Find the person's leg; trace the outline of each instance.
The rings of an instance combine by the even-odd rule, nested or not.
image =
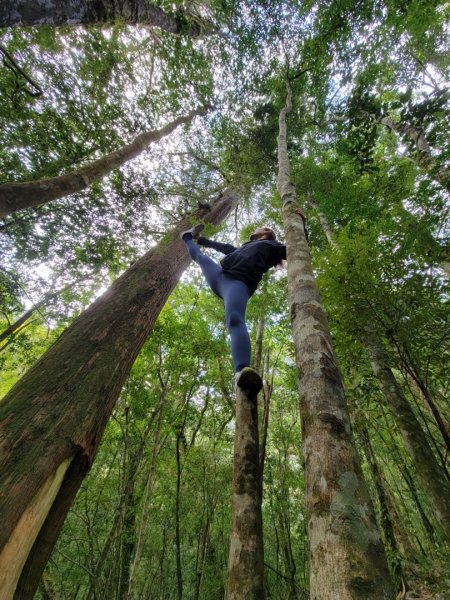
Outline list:
[[[221,267],[211,259],[202,253],[197,245],[193,240],[192,237],[185,236],[183,240],[192,259],[199,265],[208,284],[215,293],[219,295],[217,286],[218,284],[218,278],[222,273]]]
[[[245,317],[246,308],[249,297],[249,291],[246,285],[242,281],[231,278],[225,275],[221,281],[220,290],[224,300],[226,321],[231,340],[231,349],[235,372],[241,371],[245,367],[250,366],[251,350],[251,346],[250,339],[246,324]]]

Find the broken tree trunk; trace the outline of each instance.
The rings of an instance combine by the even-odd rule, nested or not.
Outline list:
[[[288,271],[288,296],[300,389],[300,404],[305,462],[308,531],[310,550],[310,591],[312,600],[393,600],[394,594],[385,553],[377,526],[374,511],[363,476],[351,429],[344,389],[333,348],[327,320],[313,272],[305,231],[305,216],[296,203],[295,189],[290,179],[290,168],[287,150],[287,135],[286,116],[292,106],[292,91],[287,83],[287,101],[279,116],[278,159],[278,190],[281,197],[286,239]]]
[[[208,109],[197,109],[182,117],[178,117],[160,129],[141,133],[130,143],[70,173],[46,179],[16,183],[7,183],[0,186],[0,219],[23,209],[33,207],[59,199],[88,188],[92,183],[101,179],[115,169],[137,156],[150,145],[168,135],[180,125],[190,123],[195,116],[204,116]]]
[[[228,581],[227,600],[265,600],[264,581],[263,537],[262,528],[258,425],[257,396],[262,387],[262,381],[257,372],[250,368],[246,368],[241,373],[236,386],[236,418],[233,463],[232,508],[232,524],[228,568]]]
[[[147,338],[157,317],[191,259],[178,233],[190,226],[191,220],[186,217],[155,247],[137,261],[99,298],[71,324],[56,342],[13,388],[0,404],[0,521],[0,566],[2,598],[11,599],[23,568],[26,574],[20,583],[21,599],[32,597],[66,514],[85,475],[94,458],[107,422],[125,380],[139,351]],[[193,218],[216,224],[220,223],[235,205],[237,198],[232,192],[226,192],[211,207],[198,210]],[[57,497],[51,501],[55,485]],[[63,477],[63,464],[68,473]],[[40,524],[45,521],[40,533]]]
[[[179,12],[172,14],[165,12],[160,8],[144,0],[134,0],[127,2],[116,2],[109,0],[98,0],[94,2],[90,0],[47,0],[43,2],[26,2],[22,0],[2,0],[0,7],[0,27],[41,25],[64,26],[99,24],[111,25],[116,22],[146,25],[157,27],[169,33],[189,35],[193,37],[197,37],[217,32],[212,23],[193,14]]]

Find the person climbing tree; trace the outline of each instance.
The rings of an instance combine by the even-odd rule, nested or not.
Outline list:
[[[275,232],[270,227],[259,227],[250,235],[250,240],[237,249],[234,245],[217,242],[198,235],[205,227],[201,224],[197,224],[189,230],[182,232],[181,237],[185,243],[192,259],[199,265],[208,284],[214,293],[224,301],[226,321],[231,340],[231,348],[235,374],[235,381],[240,380],[242,370],[250,366],[251,345],[245,319],[247,303],[255,291],[264,274],[270,269],[286,259],[286,246],[277,240]],[[200,251],[194,240],[201,246],[212,248],[226,255],[219,265]]]

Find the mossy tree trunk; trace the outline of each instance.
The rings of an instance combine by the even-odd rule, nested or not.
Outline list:
[[[168,13],[146,0],[132,0],[128,2],[119,2],[111,0],[51,0],[28,2],[24,0],[2,0],[0,7],[0,27],[41,25],[64,26],[99,24],[111,25],[115,22],[122,21],[131,24],[139,24],[157,27],[169,33],[178,34],[185,34],[195,37],[216,32],[213,25],[204,19],[180,12],[173,14]]]
[[[311,600],[393,600],[394,594],[385,553],[377,526],[374,511],[363,476],[351,429],[344,389],[333,348],[326,316],[314,277],[305,231],[305,216],[296,203],[295,189],[290,179],[290,168],[287,150],[287,135],[286,116],[292,106],[292,91],[287,84],[287,101],[279,116],[278,159],[278,189],[281,197],[287,247],[289,304],[299,378],[300,400],[305,467],[308,529],[310,552],[310,588]]]
[[[0,403],[0,488],[2,492],[0,503],[0,563],[4,589],[9,586],[11,598],[22,569],[26,573],[20,582],[20,599],[32,597],[66,514],[85,475],[94,458],[106,424],[126,378],[138,353],[148,336],[159,313],[190,260],[184,244],[178,234],[190,226],[191,219],[185,217],[160,243],[132,265],[109,289],[75,320],[56,342],[14,387]],[[236,196],[228,191],[214,203],[211,209],[201,209],[192,217],[216,224],[224,219],[236,203]],[[69,465],[53,504],[48,496],[30,513],[30,507],[45,487],[50,485],[63,464]],[[41,530],[36,540],[30,533],[30,519],[35,521],[35,529]],[[23,550],[19,561],[17,551],[19,547]]]
[[[141,133],[130,143],[70,173],[46,179],[17,183],[7,183],[0,186],[0,219],[23,209],[33,207],[56,200],[86,189],[94,182],[100,180],[114,170],[137,156],[151,144],[160,140],[175,130],[179,125],[191,122],[194,117],[206,114],[206,109],[200,109],[189,112],[186,116],[178,117],[160,129]]]

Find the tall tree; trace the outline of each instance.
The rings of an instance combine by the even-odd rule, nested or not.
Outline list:
[[[290,167],[287,148],[287,131],[286,116],[292,109],[292,87],[287,83],[287,100],[279,115],[278,158],[278,190],[281,197],[287,247],[289,304],[301,394],[300,408],[302,421],[306,484],[308,528],[311,560],[310,573],[311,596],[324,600],[338,597],[343,600],[368,599],[392,600],[394,594],[387,565],[385,553],[377,527],[373,508],[363,476],[353,439],[343,385],[332,346],[327,320],[314,278],[305,230],[305,216],[296,203],[295,189],[290,178]]]
[[[137,156],[152,143],[160,140],[169,134],[182,124],[190,123],[194,117],[206,114],[206,110],[198,109],[183,117],[179,117],[158,130],[145,132],[139,135],[129,144],[70,173],[51,178],[28,182],[4,184],[0,186],[0,219],[19,210],[35,206],[58,199],[85,189],[118,167]]]
[[[178,239],[179,232],[188,226],[190,219],[184,218],[166,237],[162,242],[130,267],[115,283],[74,322],[40,360],[16,385],[1,403],[2,461],[2,497],[0,513],[7,526],[2,529],[0,540],[3,587],[12,593],[24,568],[27,579],[19,584],[32,596],[65,516],[97,450],[105,425],[127,375],[139,350],[147,337],[160,311],[189,261],[182,241]],[[218,225],[236,203],[236,196],[228,191],[214,203],[213,207],[200,209],[195,217]]]

